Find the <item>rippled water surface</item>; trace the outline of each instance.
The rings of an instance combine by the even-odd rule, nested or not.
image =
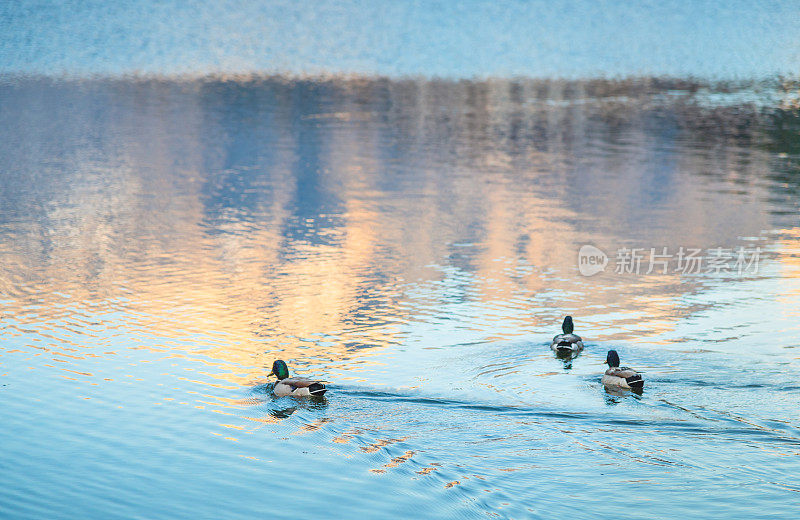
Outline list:
[[[618,81],[261,80],[14,80],[0,85],[0,327],[0,509],[4,518],[257,518],[299,512],[320,517],[565,517],[792,518],[800,505],[800,221],[800,123],[796,83],[721,84],[646,79]],[[683,273],[671,262],[666,272],[616,273],[618,248],[760,249],[757,270]],[[277,357],[298,373],[329,380],[330,391],[321,402],[272,397],[266,374]],[[645,373],[643,395],[608,394],[599,383],[609,348]],[[547,347],[565,314],[572,314],[588,348],[573,361],[557,359]],[[587,278],[578,271],[578,249],[590,243],[610,256],[606,271]]]
[[[724,2],[683,0],[624,2],[609,0],[511,0],[504,2],[481,0],[400,2],[389,0],[118,0],[111,2],[84,0],[14,0],[0,3],[0,71],[25,74],[108,75],[149,74],[161,75],[257,74],[347,74],[399,76],[581,78],[601,76],[661,75],[723,79],[747,79],[798,75],[800,8],[795,0],[728,0]]]

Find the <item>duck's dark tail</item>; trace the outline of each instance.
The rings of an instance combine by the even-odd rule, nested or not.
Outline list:
[[[626,381],[629,387],[634,390],[641,391],[643,388],[644,382],[641,375],[637,374],[626,378]]]
[[[571,355],[574,351],[572,343],[565,341],[561,341],[556,347],[556,351],[557,355],[562,356],[566,356]]]
[[[324,395],[327,390],[325,386],[322,383],[316,382],[309,385],[309,393],[313,396],[320,397]]]

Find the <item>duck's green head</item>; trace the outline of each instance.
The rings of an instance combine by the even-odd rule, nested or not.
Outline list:
[[[285,362],[281,360],[277,360],[273,362],[272,371],[269,375],[275,375],[279,381],[289,377],[289,373],[288,368]]]
[[[572,334],[574,329],[573,321],[571,316],[566,316],[563,321],[562,328],[564,334]]]
[[[619,367],[620,361],[618,353],[614,350],[608,351],[606,363],[611,367]]]

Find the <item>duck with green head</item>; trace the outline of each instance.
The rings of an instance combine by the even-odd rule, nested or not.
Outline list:
[[[582,342],[582,338],[573,333],[574,327],[573,321],[571,316],[566,316],[562,324],[562,328],[563,334],[556,335],[551,342],[551,349],[559,355],[566,355],[575,354],[583,350],[584,346]]]
[[[288,367],[284,361],[277,360],[273,363],[271,375],[277,376],[277,380],[273,388],[273,393],[277,396],[291,396],[300,397],[309,396],[320,397],[324,395],[327,390],[323,382],[300,377],[294,377],[290,378]]]
[[[601,381],[603,385],[609,388],[616,388],[629,389],[637,392],[641,392],[643,388],[644,382],[641,374],[630,368],[626,367],[620,367],[620,361],[618,353],[614,350],[608,351],[606,362],[609,367],[605,372]]]

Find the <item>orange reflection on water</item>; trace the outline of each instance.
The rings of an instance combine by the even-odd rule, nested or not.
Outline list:
[[[582,244],[593,243],[610,253],[622,246],[731,246],[770,227],[770,213],[763,207],[773,188],[760,180],[770,169],[771,153],[751,145],[763,138],[756,123],[732,136],[724,130],[750,117],[742,107],[696,109],[698,86],[666,85],[676,101],[665,101],[656,80],[574,82],[552,81],[372,81],[363,79],[298,82],[252,78],[244,82],[206,81],[172,84],[156,81],[29,84],[26,91],[45,100],[55,93],[73,96],[88,106],[31,136],[30,146],[62,145],[58,167],[48,166],[49,156],[27,167],[43,171],[41,208],[20,221],[3,224],[11,239],[0,241],[0,260],[6,268],[0,287],[6,296],[7,332],[52,342],[43,349],[80,370],[87,358],[142,348],[160,356],[194,359],[210,367],[189,382],[226,390],[263,380],[274,357],[290,359],[293,372],[321,363],[343,380],[356,380],[372,354],[403,343],[413,325],[447,317],[479,336],[495,340],[542,333],[564,313],[578,310],[601,331],[595,339],[620,340],[660,335],[692,311],[680,298],[701,289],[704,279],[685,279],[676,274],[634,278],[608,272],[589,279],[577,274],[576,253]],[[119,106],[98,121],[91,107],[95,93],[110,96]],[[310,97],[310,107],[292,101],[299,91]],[[105,129],[100,138],[89,139],[98,125]],[[251,105],[237,104],[248,95]]]

